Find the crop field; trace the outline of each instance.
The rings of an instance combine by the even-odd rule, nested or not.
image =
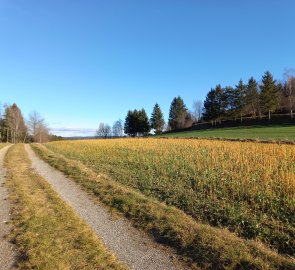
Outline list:
[[[280,253],[294,256],[295,242],[295,146],[291,145],[267,144],[244,142],[232,142],[208,140],[168,139],[115,139],[111,140],[68,141],[47,143],[47,148],[68,158],[79,161],[96,172],[106,174],[116,181],[126,186],[130,187],[158,200],[163,201],[180,209],[198,221],[216,227],[224,227],[244,238],[260,240]]]

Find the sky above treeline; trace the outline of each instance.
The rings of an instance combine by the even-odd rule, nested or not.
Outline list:
[[[251,75],[259,81],[266,70],[270,70],[276,79],[282,79],[285,68],[294,68],[295,58],[294,12],[295,8],[295,0],[250,0],[246,1],[226,0],[187,1],[161,0],[123,1],[85,0],[0,0],[0,104],[16,102],[26,116],[35,109],[46,119],[54,134],[66,136],[93,135],[100,122],[112,123],[118,119],[124,120],[128,110],[145,108],[149,116],[155,103],[159,103],[167,120],[171,101],[176,96],[180,95],[190,110],[194,100],[203,100],[209,90],[217,84],[234,86],[241,79],[247,81]]]

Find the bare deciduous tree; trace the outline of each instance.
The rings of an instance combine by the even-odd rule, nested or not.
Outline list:
[[[113,136],[118,137],[122,137],[123,135],[124,126],[123,128],[123,122],[120,118],[119,120],[115,121],[112,127],[112,130]]]
[[[49,131],[44,119],[42,118],[38,112],[34,111],[29,115],[28,125],[29,131],[29,132],[32,137],[34,142],[37,142],[42,143],[48,141],[48,139]]]
[[[201,118],[202,114],[202,112],[203,102],[200,100],[195,100],[193,103],[193,109],[192,114],[194,122],[199,122]]]
[[[27,128],[25,124],[23,116],[20,110],[16,104],[15,103],[11,106],[7,106],[5,110],[5,121],[6,137],[8,143],[9,139],[10,138],[11,143],[16,143],[24,141],[26,137],[27,132]]]
[[[104,123],[100,123],[98,128],[96,132],[96,133],[98,137],[102,137],[106,138],[110,136],[111,134],[111,128],[108,124]]]
[[[293,111],[295,103],[295,70],[293,69],[286,69],[284,73],[284,76],[286,80],[286,82],[284,86],[284,93],[283,93],[286,99],[287,107],[290,113],[290,116],[293,120]]]

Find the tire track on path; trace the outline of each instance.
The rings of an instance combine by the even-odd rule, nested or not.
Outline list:
[[[65,202],[67,202],[82,219],[91,226],[98,236],[103,240],[105,244],[121,261],[126,263],[131,269],[138,270],[185,270],[190,268],[183,265],[177,258],[175,252],[156,243],[144,233],[134,228],[128,220],[123,217],[113,220],[108,210],[91,199],[91,196],[81,189],[78,185],[42,160],[35,154],[29,145],[24,146],[32,162],[32,167],[43,177],[50,183],[53,188]]]
[[[9,241],[6,237],[10,232],[12,227],[9,223],[11,217],[10,214],[10,204],[8,198],[8,192],[5,186],[5,180],[6,170],[3,165],[5,155],[7,151],[10,146],[6,146],[0,150],[0,270],[5,270],[12,269],[15,262],[16,257],[16,253],[14,249],[14,245],[11,243]]]

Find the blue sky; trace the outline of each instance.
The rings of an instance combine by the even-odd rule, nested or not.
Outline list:
[[[0,0],[0,102],[17,103],[26,117],[33,110],[38,111],[46,120],[54,133],[67,136],[78,135],[92,135],[100,122],[112,123],[119,118],[124,119],[128,109],[143,108],[150,114],[155,101],[159,103],[167,120],[170,103],[174,97],[180,95],[189,109],[195,99],[204,99],[207,92],[218,83],[225,85],[235,85],[240,78],[247,80],[251,75],[259,80],[266,70],[270,70],[276,79],[281,79],[285,68],[294,67],[295,61],[295,51],[294,18],[295,0],[255,0],[242,1],[232,0],[180,1],[166,0],[107,1],[83,0]]]

